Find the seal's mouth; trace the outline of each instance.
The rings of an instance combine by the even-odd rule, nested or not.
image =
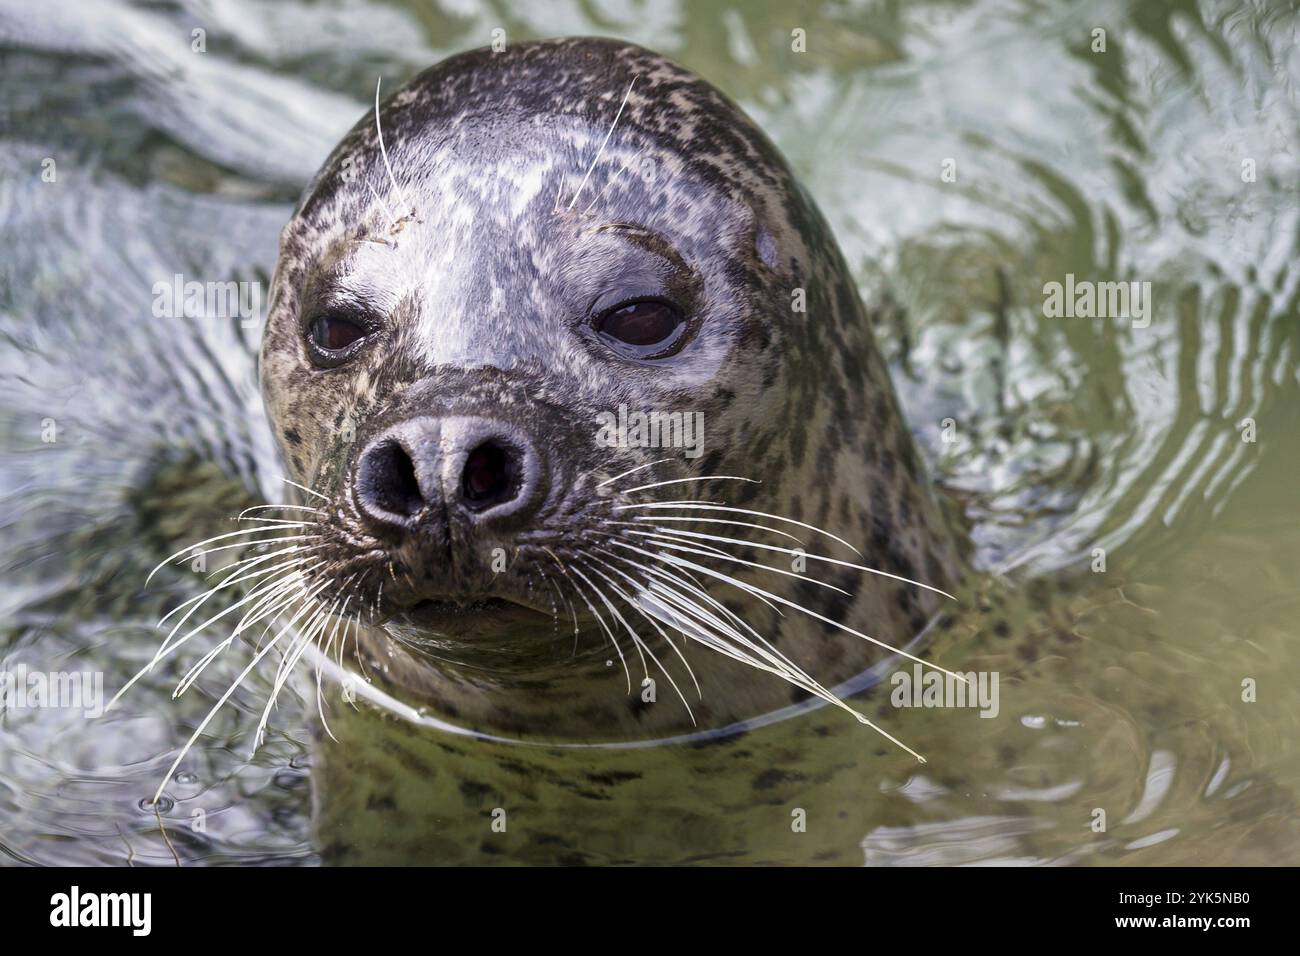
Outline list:
[[[551,618],[534,609],[507,599],[489,597],[480,599],[424,598],[393,614],[395,622],[420,631],[440,634],[450,637],[463,637],[522,628],[549,626]]]

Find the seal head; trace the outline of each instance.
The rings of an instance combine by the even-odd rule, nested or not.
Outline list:
[[[262,390],[289,473],[316,517],[310,577],[358,617],[359,658],[380,663],[391,687],[481,726],[515,731],[618,736],[734,717],[789,700],[790,689],[764,669],[796,684],[796,696],[817,693],[792,672],[830,685],[878,659],[881,647],[845,632],[845,626],[888,644],[906,643],[937,609],[940,589],[957,573],[954,544],[939,519],[854,285],[827,226],[775,148],[741,111],[708,83],[656,54],[624,42],[577,38],[459,54],[417,76],[350,132],[326,162],[284,230],[261,357]],[[649,708],[632,683],[669,680],[687,708]]]

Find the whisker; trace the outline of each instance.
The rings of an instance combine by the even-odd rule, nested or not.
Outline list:
[[[300,548],[296,546],[261,556],[255,556],[232,567],[224,567],[213,572],[209,577],[229,571],[231,572],[225,579],[201,593],[179,604],[159,620],[157,626],[161,626],[170,618],[188,606],[195,605],[190,611],[191,615],[202,603],[222,590],[248,579],[262,576],[284,567],[296,559],[290,559],[272,568],[255,571],[249,570],[255,563],[285,554],[298,552]]]
[[[234,573],[246,572],[251,568],[267,560],[286,554],[306,554],[320,549],[321,545],[311,546],[293,545],[287,548],[261,555],[251,555],[214,570],[207,575],[203,580],[210,580],[217,575],[230,571]],[[174,610],[160,620],[160,624],[173,614]],[[219,586],[225,586],[228,579],[224,579]]]
[[[621,647],[599,613],[574,582],[573,587],[574,592],[587,606],[599,623],[610,642],[614,647],[622,664],[627,680],[627,692],[631,694],[630,674]],[[554,553],[549,547],[543,546],[542,550],[552,558],[572,583],[572,576],[568,568]]]
[[[269,721],[270,715],[286,682],[304,653],[324,631],[334,610],[338,605],[341,597],[337,597],[327,610],[324,604],[320,604],[304,626],[301,636],[290,644],[290,648],[278,668],[271,692],[254,735],[253,749],[250,757],[254,754],[264,740],[266,727]]]
[[[144,583],[146,587],[157,572],[174,560],[183,556],[188,557],[196,557],[200,554],[211,553],[197,550],[209,543],[243,535],[258,534],[272,529],[258,527],[225,533],[212,537],[188,546],[174,553],[155,566],[146,578]],[[285,528],[295,527],[298,525],[286,523]],[[266,539],[272,541],[278,539]]]
[[[643,675],[649,678],[650,672],[646,665],[645,653],[642,652],[642,644],[641,637],[632,628],[615,607],[599,588],[580,569],[575,566],[572,571],[587,583],[591,589],[618,623],[623,624],[623,630],[628,632],[628,636],[632,638],[632,647],[636,648],[637,656],[641,658],[641,668]],[[595,574],[599,574],[594,568],[590,568]],[[605,575],[601,575],[603,579]]]
[[[605,580],[613,591],[630,607],[635,608],[668,643],[678,653],[694,680],[694,675],[684,657],[671,640],[644,610],[606,575],[590,564],[587,565],[590,569]],[[699,726],[694,714],[684,695],[669,671],[663,665],[650,647],[639,639],[634,631],[621,616],[617,616],[637,644],[643,646],[645,651],[670,683],[685,707],[693,725]],[[698,681],[696,682],[697,695],[699,691]],[[610,605],[611,612],[617,613]]]
[[[301,605],[280,633],[282,634],[296,625],[303,614],[313,611],[313,602],[318,594],[330,585],[328,577],[308,593],[303,594],[301,598]],[[259,638],[258,643],[259,648],[266,634],[277,619],[279,615],[273,615],[270,624]]]
[[[603,602],[610,611],[613,617],[623,623],[626,629],[627,625],[602,592],[581,570],[574,566],[570,570],[585,581],[599,600]],[[633,632],[634,648],[637,652],[641,662],[644,674],[648,677],[648,671],[640,642]],[[630,672],[624,659],[624,667],[628,693],[631,694]],[[611,629],[606,629],[619,652],[620,659],[624,658]],[[589,606],[604,627],[604,621],[595,608],[589,604]]]
[[[598,489],[611,483],[634,473],[672,460],[671,458],[665,458],[659,460],[638,466],[613,477],[605,480],[594,486]]]
[[[170,655],[174,649],[188,642],[189,638],[203,630],[204,626],[211,623],[215,617],[196,628],[173,645],[171,642],[177,632],[203,602],[199,602],[171,630],[162,642],[149,663],[136,677],[149,672],[164,658]],[[268,579],[257,584],[252,591],[228,610],[236,610],[241,606],[251,601],[256,601],[253,610],[261,606],[264,599],[278,592],[285,582],[294,578],[294,574],[286,569],[280,569],[286,571],[284,577]],[[134,679],[119,692],[119,696],[134,683]]]
[[[689,634],[681,627],[679,614],[671,607],[664,606],[660,600],[659,607],[671,618],[667,622],[688,636],[694,637],[715,650],[737,661],[773,674],[852,714],[855,718],[924,763],[925,758],[843,701],[837,698],[760,637],[773,653],[767,653],[753,645],[732,629],[722,625],[722,631],[741,641],[743,646],[758,652],[765,660],[755,660],[717,638],[715,634],[701,629],[697,623]],[[681,595],[657,582],[650,582],[656,594],[672,601],[688,613],[703,616],[704,620],[717,625],[722,624],[698,607],[685,600]],[[757,632],[745,625],[757,637]]]
[[[667,534],[689,538],[735,544],[758,549],[805,557],[809,559],[851,568],[916,586],[955,600],[954,596],[943,590],[903,576],[857,564],[840,560],[781,547],[732,538],[682,530],[658,529]],[[629,532],[635,534],[644,534],[639,532]]]
[[[698,697],[702,700],[702,692],[695,674],[688,661],[676,644],[640,606],[635,600],[627,595],[610,582],[617,592],[629,605],[637,610],[651,625],[669,645],[681,660],[693,682]],[[622,578],[639,591],[644,591],[646,586],[644,582],[639,582],[620,569],[613,566],[606,562],[599,562],[605,567]],[[594,573],[602,573],[593,566]],[[607,554],[603,549],[594,549]],[[609,556],[623,560],[614,555]]]
[[[921,763],[927,762],[923,756],[843,701],[796,667],[792,671],[779,667],[772,667],[737,654],[725,645],[715,644],[705,641],[716,650],[741,662],[773,674],[805,690],[830,704],[848,712],[858,721],[867,726],[915,758]],[[670,616],[676,617],[671,608],[665,609]]]
[[[637,157],[635,155],[630,157],[620,170],[613,177],[608,180],[584,210],[582,215],[587,216],[599,200],[632,164]]]
[[[571,210],[576,203],[587,182],[599,161],[615,129],[632,91],[634,85],[640,74],[634,76],[630,83],[608,132],[589,168],[567,209]]]
[[[647,582],[650,590],[666,594],[679,603],[693,615],[713,627],[768,658],[801,673],[799,667],[750,625],[700,588],[683,581],[675,572],[680,568],[664,568],[641,565],[628,559],[623,559],[657,578],[668,579],[675,586],[670,588],[657,580]],[[749,632],[767,651],[756,647],[734,628],[676,590],[677,586],[685,588],[687,592],[717,609],[726,617]],[[662,563],[659,557],[639,549],[634,549],[658,563]]]
[[[356,613],[352,630],[353,638],[353,647],[354,657],[363,676],[366,680],[370,679],[363,660],[360,654],[360,634],[361,622],[360,609]],[[340,658],[342,653],[342,646],[343,642],[341,640],[340,645]]]
[[[648,668],[646,663],[643,645],[639,637],[596,584],[589,579],[575,564],[571,570],[583,579],[610,612],[612,617],[621,624],[631,637],[641,663],[644,677],[648,678]]]
[[[215,715],[225,704],[251,672],[274,647],[280,636],[278,636],[264,648],[256,653],[248,665],[237,677],[200,723],[181,750],[163,778],[153,797],[152,804],[157,804],[167,783],[171,779],[181,762]]]
[[[678,591],[657,581],[649,581],[650,593],[641,595],[647,600],[653,600],[662,606],[665,599],[675,606],[662,608],[670,617],[665,622],[687,637],[739,662],[773,674],[820,697],[861,718],[855,710],[837,699],[750,626],[708,595],[658,568],[649,567],[619,556],[618,559],[648,573],[674,580],[720,610],[750,632],[763,647],[758,646]],[[679,610],[691,616],[685,621],[691,629],[687,632]],[[729,645],[721,634],[739,643],[740,647]]]
[[[173,692],[173,699],[183,695],[206,668],[219,654],[230,647],[243,630],[267,616],[273,618],[294,604],[301,595],[301,579],[294,573],[281,580],[269,593],[263,593],[256,605],[244,614],[239,624],[229,635],[206,653],[182,679]],[[177,643],[174,647],[161,650],[160,655],[165,656],[183,644],[194,634],[200,632],[200,627]]]
[[[657,581],[652,581],[646,596],[662,605],[668,600],[676,622],[682,620],[679,611],[689,616],[686,620],[693,630],[687,635],[734,659],[769,671],[788,680],[794,679],[799,683],[816,684],[814,680],[785,655],[776,650],[770,642],[760,637],[757,645],[699,605],[677,591]],[[724,637],[736,642],[739,646],[728,644]]]
[[[275,613],[292,602],[294,598],[293,589],[297,584],[296,578],[291,575],[288,580],[282,580],[267,592],[251,595],[260,599],[241,619],[241,625],[248,621],[249,615],[258,612],[253,622],[270,613]],[[241,630],[237,629],[213,647],[196,662],[178,684],[173,693],[174,698],[182,695],[220,653],[229,648]],[[161,656],[169,655],[172,649],[164,647],[160,651]],[[259,610],[268,604],[272,607],[269,611],[261,612]],[[189,638],[185,638],[175,646],[179,647]],[[157,654],[154,663],[162,658]]]
[[[328,502],[330,499],[326,496],[314,490],[282,476],[281,480],[286,483]]]
[[[390,230],[397,230],[397,220],[388,204],[378,193],[370,182],[366,179],[366,185],[372,196],[381,206],[390,223]]]
[[[660,541],[660,546],[706,556],[712,556],[736,563],[798,579],[850,596],[850,592],[836,586],[799,573],[769,566],[743,559],[709,546],[707,550],[688,547],[666,533],[642,532],[629,531],[628,534]]]
[[[295,575],[287,575],[271,593],[267,594],[245,613],[232,633],[208,651],[190,670],[174,690],[173,699],[182,696],[219,654],[230,647],[241,632],[264,617],[274,617],[293,605],[301,596],[300,579]]]
[[[245,604],[253,597],[257,595],[256,588],[253,593],[214,615],[192,629],[173,646],[177,647],[184,643],[214,622],[224,617]],[[201,606],[202,602],[193,608],[177,622],[163,642],[154,659],[154,664],[169,652],[168,645],[176,633],[190,616]]]
[[[249,549],[266,545],[274,545],[294,541],[306,541],[319,539],[321,535],[287,535],[242,542],[205,549],[194,554],[185,556],[191,559],[216,553],[227,550],[242,549]],[[218,571],[227,569],[224,567],[217,569]]]
[[[702,476],[673,479],[662,481],[627,489],[621,489],[620,494],[628,494],[674,484],[703,481],[726,480],[735,480],[750,483],[762,483],[757,480],[744,477],[719,475],[721,476]]]
[[[659,554],[660,558],[674,564],[681,563],[697,571],[753,594],[761,592],[771,599],[781,604],[792,608],[843,631],[852,634],[897,654],[934,669],[969,684],[969,680],[965,677],[918,657],[903,649],[895,647],[815,612],[796,603],[773,593],[741,581],[733,577],[671,554]],[[614,541],[615,546],[622,543]]]
[[[608,521],[604,523],[631,526],[635,526],[639,523],[652,522],[664,522],[705,523],[746,527],[761,530],[787,538],[803,546],[804,541],[794,535],[765,525],[728,519],[704,518],[673,516],[634,516],[634,522],[622,522]]]
[[[828,537],[845,546],[861,557],[861,552],[846,540],[815,526],[788,517],[741,508],[714,504],[689,501],[671,501],[630,504],[615,506],[614,510],[647,509],[703,510],[745,514],[789,523]]]
[[[346,635],[347,608],[355,594],[349,591],[338,614],[335,618],[333,627],[323,647],[319,647],[320,653],[315,670],[316,696],[317,709],[323,728],[329,737],[337,743],[338,739],[332,732],[324,711],[322,683],[322,669],[324,660],[328,659],[330,651],[339,632],[339,627],[342,622]],[[353,575],[344,586],[346,588],[357,575]]]
[[[644,565],[622,555],[617,555],[602,548],[596,548],[600,552],[629,565],[651,576],[666,579],[674,585],[684,588],[691,594],[715,608],[725,617],[737,625],[746,629],[760,641],[764,640],[756,630],[722,603],[710,595],[692,579],[688,580],[681,575],[690,574],[683,569],[666,566],[654,566]],[[633,549],[659,563],[658,558],[650,552],[639,549]],[[761,601],[771,608],[779,615],[783,615],[775,605],[760,597]]]
[[[318,514],[323,513],[322,509],[299,505],[271,504],[264,504],[250,507],[244,510],[237,516],[237,520],[242,520],[244,516],[254,511],[265,510],[289,510],[306,511]]]
[[[384,142],[380,120],[380,90],[382,82],[381,75],[377,80],[375,99],[375,111],[377,136],[383,161],[394,190],[408,211],[414,211],[402,190],[398,185],[392,170]]]
[[[572,603],[563,592],[561,588],[546,575],[544,570],[539,565],[538,570],[557,595],[569,609],[573,620],[574,630],[574,655],[576,656],[579,628],[575,609],[573,607]]]

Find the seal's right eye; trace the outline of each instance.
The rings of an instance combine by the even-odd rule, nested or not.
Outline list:
[[[316,317],[308,327],[307,338],[310,345],[309,351],[317,364],[329,367],[339,364],[351,357],[357,350],[357,346],[369,332],[365,327],[347,318],[327,313]]]

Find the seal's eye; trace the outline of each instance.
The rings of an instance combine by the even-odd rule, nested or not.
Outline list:
[[[662,301],[646,299],[625,303],[608,311],[598,318],[594,327],[603,340],[617,351],[630,357],[645,359],[663,358],[675,353],[684,342],[687,323],[681,312],[671,304]]]
[[[316,317],[308,328],[307,336],[317,358],[324,360],[323,364],[344,359],[353,346],[367,335],[367,329],[361,325],[348,319],[336,315],[326,314]]]

